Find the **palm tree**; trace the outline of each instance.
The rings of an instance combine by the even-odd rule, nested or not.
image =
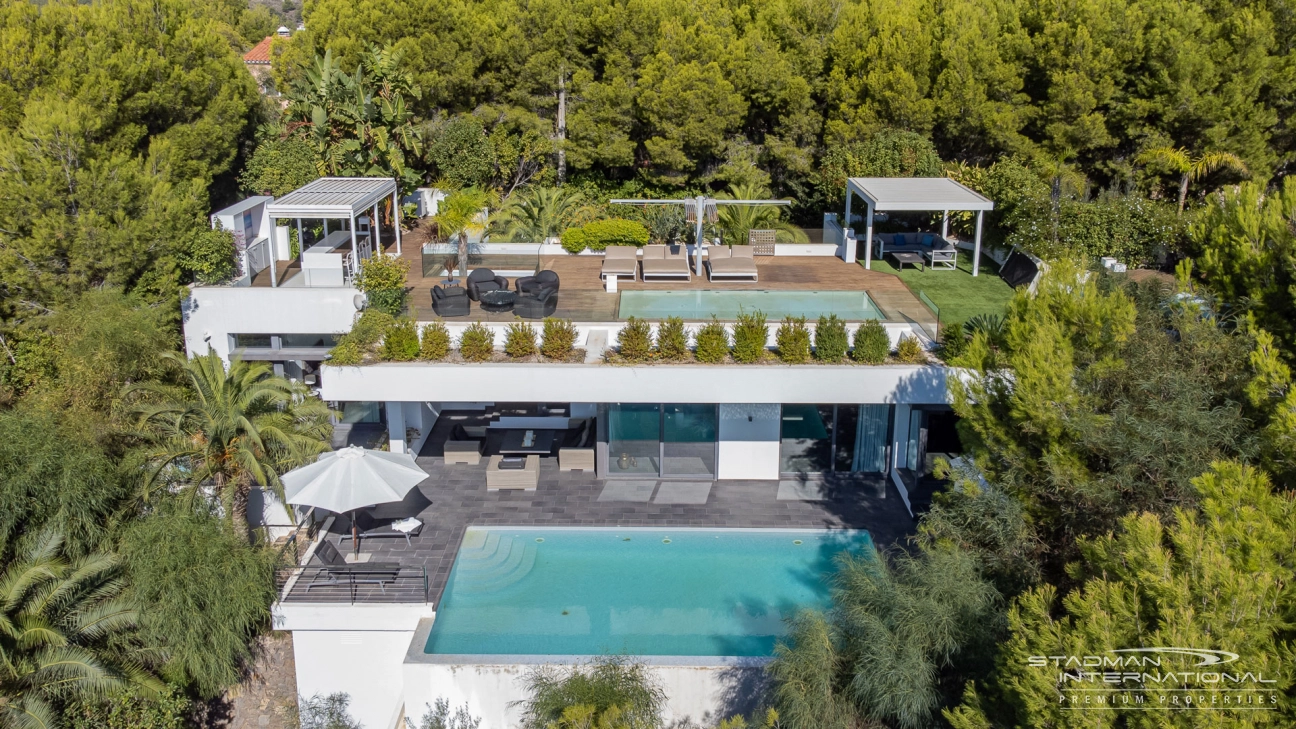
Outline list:
[[[717,210],[718,226],[721,230],[722,241],[729,245],[747,245],[750,230],[774,230],[778,241],[805,244],[809,239],[804,230],[783,219],[783,207],[772,205],[718,205]],[[730,186],[730,192],[716,194],[717,200],[769,199],[771,194],[768,189],[756,184],[745,183]]]
[[[541,243],[550,238],[557,237],[568,227],[589,214],[584,197],[580,192],[565,188],[537,187],[510,196],[493,227],[508,241]]]
[[[1243,175],[1249,175],[1249,171],[1242,159],[1231,153],[1220,151],[1206,152],[1193,158],[1187,149],[1166,146],[1146,150],[1137,157],[1138,163],[1157,165],[1179,175],[1178,210],[1181,215],[1184,210],[1190,182],[1198,181],[1216,171],[1227,168],[1233,169]]]
[[[47,729],[59,726],[57,706],[69,701],[102,698],[132,685],[151,693],[162,687],[158,680],[121,650],[121,637],[135,628],[139,613],[122,595],[125,584],[116,574],[119,563],[113,555],[98,552],[70,562],[62,555],[63,538],[56,530],[38,534],[0,574],[0,727],[7,729]]]
[[[489,209],[495,205],[497,200],[494,192],[476,187],[469,187],[452,193],[439,203],[437,215],[433,216],[433,221],[438,227],[439,232],[448,239],[457,238],[458,244],[458,260],[461,279],[467,279],[468,239],[470,235],[483,233],[487,230],[490,220]]]
[[[174,386],[152,383],[131,386],[126,393],[140,400],[134,410],[148,443],[144,453],[150,465],[145,493],[158,484],[176,487],[192,499],[214,495],[234,524],[246,532],[248,496],[253,484],[269,489],[283,500],[279,473],[308,463],[325,450],[331,430],[328,408],[301,385],[274,375],[268,364],[232,358],[228,369],[215,351],[187,360],[177,352],[164,355],[180,366],[183,385]]]

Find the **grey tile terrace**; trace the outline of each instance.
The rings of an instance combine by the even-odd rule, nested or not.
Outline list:
[[[419,515],[425,526],[409,545],[402,539],[361,539],[361,551],[372,562],[399,562],[402,567],[426,569],[429,600],[438,603],[466,528],[470,526],[529,526],[554,527],[607,526],[681,528],[847,528],[868,530],[879,548],[902,541],[913,532],[914,522],[894,486],[882,478],[827,479],[819,490],[822,501],[779,500],[779,481],[715,481],[704,503],[673,503],[599,500],[606,484],[592,473],[559,471],[556,459],[542,459],[537,491],[487,491],[484,465],[446,465],[441,457],[421,457],[416,460],[431,476],[417,487],[432,504]],[[350,530],[346,516],[339,516],[326,538],[336,543],[341,534]],[[327,590],[308,595],[298,588],[289,599],[332,601]],[[350,551],[351,544],[343,543],[338,551]],[[662,479],[661,484],[681,483]]]

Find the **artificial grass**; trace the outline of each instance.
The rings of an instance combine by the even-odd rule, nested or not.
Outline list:
[[[998,266],[991,260],[983,256],[978,277],[971,277],[971,254],[960,252],[957,270],[927,269],[921,271],[906,265],[902,271],[897,271],[890,260],[873,260],[871,270],[896,274],[916,296],[922,291],[938,307],[941,321],[945,323],[960,323],[980,314],[1003,314],[1015,291],[998,276]]]

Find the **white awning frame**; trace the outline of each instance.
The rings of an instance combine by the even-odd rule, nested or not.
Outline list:
[[[347,177],[324,177],[313,181],[279,198],[265,207],[271,221],[278,219],[295,219],[298,232],[298,241],[302,240],[302,220],[324,220],[324,235],[328,234],[328,219],[347,219],[352,241],[350,274],[354,277],[358,272],[360,253],[356,236],[356,219],[372,209],[371,245],[374,251],[381,253],[379,205],[386,198],[391,197],[397,256],[402,253],[399,188],[395,178]],[[279,243],[276,239],[276,227],[272,222],[270,232],[272,259],[286,260],[279,257]],[[272,260],[271,271],[271,285],[278,286],[277,273]]]
[[[928,178],[848,178],[845,205],[845,227],[850,227],[852,197],[858,195],[866,203],[865,267],[871,270],[874,213],[881,211],[941,211],[943,215],[941,236],[948,237],[949,211],[971,211],[976,213],[976,218],[972,275],[978,277],[984,212],[995,209],[993,201],[954,180],[947,178],[932,177]]]

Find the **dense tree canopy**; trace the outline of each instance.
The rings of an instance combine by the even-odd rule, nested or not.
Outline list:
[[[1004,153],[1067,159],[1101,184],[1136,182],[1146,174],[1135,160],[1142,150],[1157,147],[1184,148],[1194,157],[1213,152],[1235,153],[1259,177],[1287,167],[1293,150],[1288,120],[1295,80],[1290,50],[1296,17],[1276,3],[1149,0],[1088,0],[1059,4],[1004,0],[901,0],[885,3],[826,0],[773,0],[752,4],[730,0],[621,2],[616,1],[420,0],[410,2],[317,0],[306,7],[308,31],[295,35],[276,72],[283,80],[301,73],[308,59],[328,48],[349,68],[374,45],[395,44],[424,94],[418,110],[429,119],[438,111],[469,113],[504,107],[538,118],[553,134],[561,89],[567,109],[566,163],[576,170],[595,170],[620,179],[640,175],[659,185],[772,182],[776,191],[814,202],[817,159],[834,148],[861,142],[880,129],[895,128],[931,137],[943,158],[985,163]],[[757,160],[770,180],[740,179],[746,160]],[[1177,194],[1179,179],[1155,180],[1171,198]]]

